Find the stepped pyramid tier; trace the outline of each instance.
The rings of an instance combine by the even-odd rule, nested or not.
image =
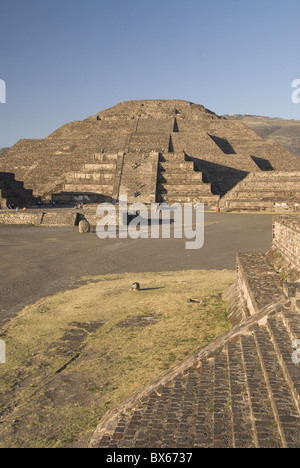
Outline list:
[[[53,198],[57,202],[72,203],[78,200],[86,202],[117,201],[120,195],[128,195],[132,200],[134,192],[138,193],[139,201],[147,203],[165,201],[170,202],[202,202],[216,208],[220,201],[224,209],[242,209],[245,205],[222,203],[222,199],[227,193],[236,188],[251,174],[263,174],[265,184],[276,174],[283,182],[283,194],[279,203],[288,203],[288,207],[293,210],[297,209],[295,199],[300,181],[291,175],[300,170],[300,160],[273,141],[265,141],[240,121],[225,120],[202,106],[179,100],[145,100],[124,102],[106,110],[101,111],[83,121],[75,121],[62,126],[44,139],[34,140],[21,140],[0,157],[0,172],[14,174],[14,178],[24,184],[24,188],[32,191],[33,196],[45,199]],[[263,200],[259,207],[269,207],[270,198],[265,204],[259,189],[253,198]],[[269,195],[275,204],[278,200],[273,191],[269,190]],[[291,193],[289,181],[293,181],[296,186],[295,193]],[[243,196],[242,200],[248,199],[244,189]]]
[[[284,210],[291,211],[300,211],[300,171],[289,172],[274,171],[270,172],[254,172],[249,174],[243,181],[239,183],[222,198],[220,205],[224,210],[229,211],[241,210],[246,211],[259,211],[263,210],[274,211],[280,211]]]
[[[268,254],[256,253],[238,254],[238,279],[227,293],[229,317],[233,326],[230,331],[176,366],[102,417],[90,443],[90,448],[155,448],[159,449],[218,448],[300,448],[300,287],[300,216],[275,216],[273,224],[273,248],[286,261],[285,265],[293,264],[293,282],[282,280],[284,268],[280,273],[269,260]]]

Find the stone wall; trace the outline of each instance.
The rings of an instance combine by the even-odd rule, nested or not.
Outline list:
[[[6,211],[0,211],[0,225],[30,225],[37,226],[41,225],[43,213],[41,212],[26,212]]]
[[[97,214],[96,209],[97,211],[98,204],[94,204],[94,209],[79,211],[76,210],[70,211],[62,209],[63,210],[46,210],[24,211],[0,210],[0,225],[22,225],[48,227],[72,227],[77,226],[81,220],[85,220],[89,222],[91,226],[95,227],[102,218],[105,217],[105,221],[112,226],[116,225],[116,227],[127,226],[128,224],[136,215],[127,214],[126,207],[122,215],[119,214],[119,205],[116,205],[116,218],[111,214],[109,217],[107,212],[102,215]],[[109,207],[113,206],[110,203]]]
[[[273,245],[296,267],[300,269],[300,216],[275,216],[273,222]]]
[[[236,282],[227,292],[227,298],[229,319],[233,326],[245,320],[250,316],[258,313],[266,307],[280,301],[285,295],[285,288],[290,284],[296,282],[300,283],[300,216],[296,215],[276,215],[273,220],[273,240],[272,247],[268,253],[237,253],[237,278]]]
[[[27,225],[31,226],[54,227],[73,226],[77,225],[78,221],[78,214],[75,212],[55,212],[38,210],[36,211],[0,211],[0,225]]]

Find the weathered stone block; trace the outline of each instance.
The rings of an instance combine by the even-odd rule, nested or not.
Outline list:
[[[299,297],[300,299],[300,283],[284,283],[284,285],[283,287],[285,295],[289,298],[294,298]]]
[[[79,222],[79,233],[89,233],[90,231],[90,225],[88,221],[84,220],[83,220]]]

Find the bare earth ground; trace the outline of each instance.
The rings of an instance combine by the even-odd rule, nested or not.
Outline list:
[[[184,240],[114,240],[100,241],[95,234],[81,235],[71,229],[0,227],[1,277],[1,312],[2,324],[0,336],[7,344],[7,364],[0,366],[0,447],[48,447],[85,446],[91,433],[104,413],[164,372],[227,330],[228,324],[223,293],[234,280],[236,251],[267,251],[272,241],[272,217],[268,215],[251,215],[206,213],[205,247],[197,252],[184,250]],[[132,292],[129,288],[133,281],[141,281],[142,291]],[[192,298],[200,302],[188,302]]]

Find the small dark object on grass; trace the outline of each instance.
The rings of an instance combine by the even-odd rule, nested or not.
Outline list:
[[[139,291],[140,289],[140,284],[137,282],[136,282],[132,284],[131,289],[131,290],[135,291]]]
[[[202,303],[202,300],[192,299],[188,299],[188,301],[186,302],[191,303]]]

